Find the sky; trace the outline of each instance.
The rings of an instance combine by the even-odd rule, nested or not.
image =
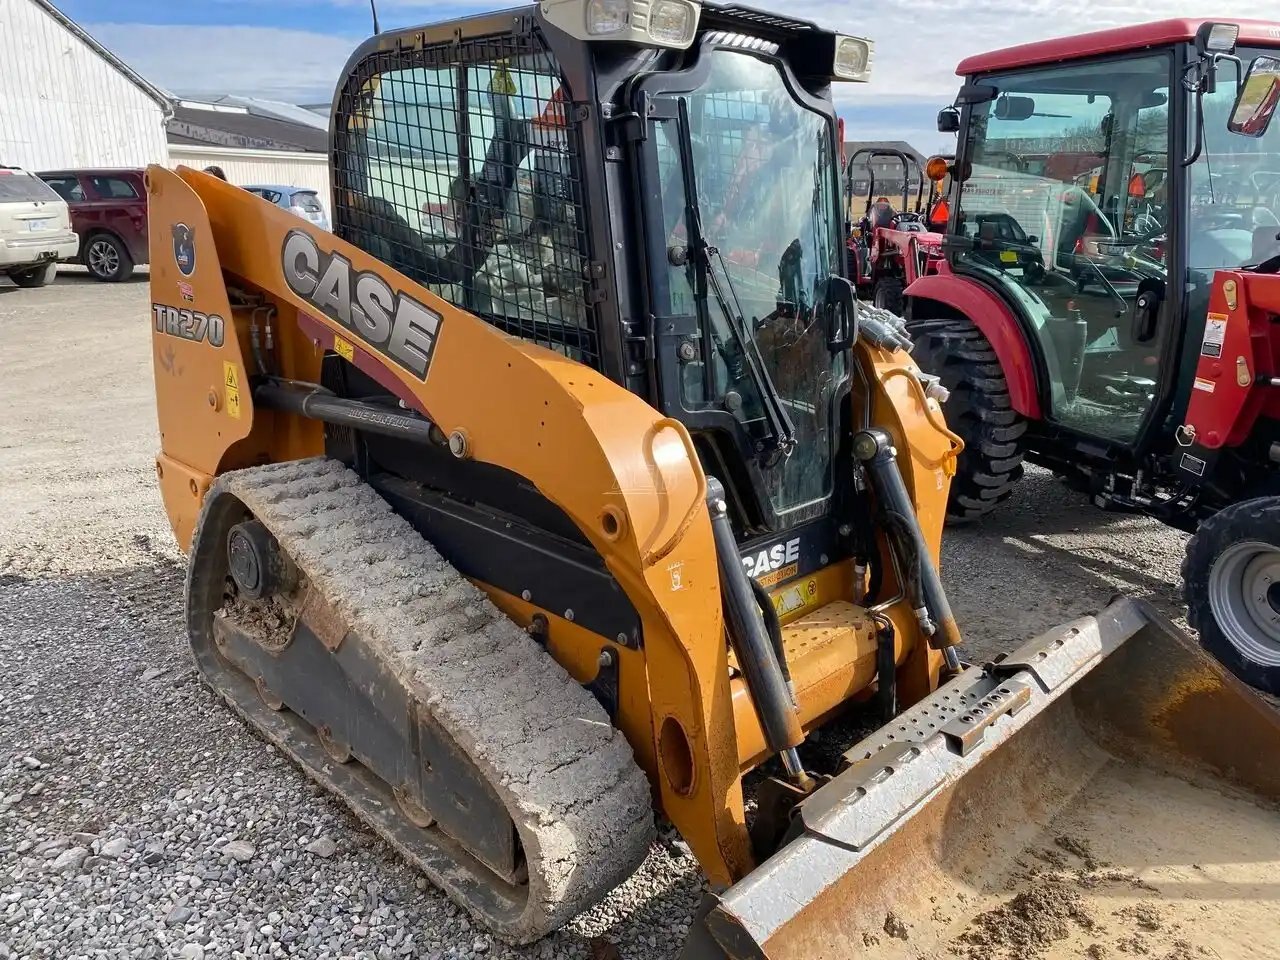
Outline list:
[[[925,153],[953,149],[954,138],[936,133],[935,113],[952,100],[959,83],[953,68],[964,56],[1013,44],[1175,15],[1186,16],[1276,18],[1274,0],[929,0],[753,0],[751,5],[781,10],[848,33],[868,37],[877,43],[871,83],[835,85],[849,140],[904,139]],[[109,0],[54,0],[60,8],[143,75],[168,90],[187,95],[228,93],[298,102],[329,102],[350,51],[372,31],[368,0]],[[513,5],[504,0],[376,0],[383,29],[432,22]]]

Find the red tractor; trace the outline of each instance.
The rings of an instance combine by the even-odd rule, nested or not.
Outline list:
[[[861,191],[858,187],[859,180],[865,176],[866,198],[863,216],[851,224],[847,234],[849,278],[853,281],[861,297],[896,314],[903,314],[905,288],[919,277],[929,273],[941,256],[942,233],[933,232],[929,215],[935,211],[933,191],[927,205],[924,198],[927,177],[914,158],[898,149],[877,147],[858,150],[850,157],[846,166],[846,195],[851,209]],[[886,158],[898,161],[902,170],[901,205],[896,208],[878,189],[875,160]],[[913,183],[916,187],[914,205],[909,197]],[[945,211],[940,225],[946,225]]]
[[[1049,468],[1105,508],[1141,511],[1192,534],[1183,568],[1185,598],[1203,645],[1248,683],[1280,695],[1280,165],[1280,123],[1271,122],[1280,89],[1280,23],[1176,19],[1014,47],[969,58],[956,70],[965,81],[954,105],[939,114],[939,130],[959,134],[956,157],[936,165],[952,179],[941,259],[907,287],[904,307],[919,363],[949,387],[948,421],[967,442],[948,505],[953,518],[967,520],[984,515],[1009,496],[1026,460]]]

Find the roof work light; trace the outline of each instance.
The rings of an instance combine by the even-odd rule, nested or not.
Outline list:
[[[540,10],[546,20],[577,39],[635,43],[639,45],[683,49],[690,46],[695,36],[701,5],[697,0],[541,0]]]

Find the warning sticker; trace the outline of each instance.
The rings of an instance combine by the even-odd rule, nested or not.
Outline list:
[[[1216,358],[1221,357],[1228,317],[1226,315],[1210,313],[1207,318],[1204,336],[1202,342],[1201,355]]]
[[[224,360],[224,377],[223,382],[227,414],[236,419],[241,419],[241,405],[240,388],[237,368],[235,364]]]
[[[353,344],[341,337],[335,335],[334,340],[334,352],[349,362],[354,362],[354,349]]]
[[[1206,465],[1205,461],[1190,454],[1184,453],[1181,458],[1180,464],[1181,468],[1198,476],[1203,476],[1205,471]]]
[[[798,584],[789,587],[772,597],[775,609],[781,617],[806,607],[814,602],[817,594],[817,580],[809,579],[803,588]]]
[[[1213,393],[1215,389],[1215,385],[1214,381],[1208,379],[1197,377],[1194,381],[1194,389],[1209,393]]]

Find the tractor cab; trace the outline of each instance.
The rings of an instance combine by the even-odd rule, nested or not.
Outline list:
[[[1105,32],[1105,51],[1086,50],[1077,37],[969,58],[957,70],[968,78],[955,107],[940,120],[960,133],[946,250],[950,270],[981,283],[1011,308],[1030,346],[1041,413],[1047,424],[1089,443],[1140,450],[1171,430],[1186,408],[1206,323],[1215,271],[1248,267],[1280,253],[1280,124],[1268,124],[1280,38],[1257,27],[1205,24],[1192,40],[1173,44],[1137,43],[1139,28]],[[1253,101],[1256,109],[1238,123],[1233,112]]]
[[[938,269],[908,286],[905,306],[915,359],[951,392],[946,417],[965,443],[950,491],[948,516],[966,521],[981,517],[1012,495],[1025,459],[1051,470],[1102,508],[1143,512],[1193,534],[1182,571],[1189,618],[1205,646],[1248,683],[1280,695],[1280,592],[1270,589],[1280,567],[1280,177],[1280,22],[1173,19],[1013,47],[968,58],[956,70],[965,80],[954,105],[939,113],[938,131],[959,134],[955,159],[934,158],[929,167],[935,182],[951,177],[948,218]]]

